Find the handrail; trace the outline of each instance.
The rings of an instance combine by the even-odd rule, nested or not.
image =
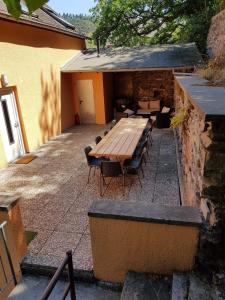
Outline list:
[[[53,277],[49,283],[40,299],[41,300],[47,300],[58,281],[64,270],[67,264],[68,266],[68,277],[69,281],[68,285],[67,285],[62,297],[61,300],[65,300],[70,290],[70,292],[71,300],[76,300],[75,290],[75,286],[73,278],[73,268],[72,255],[72,251],[68,251],[66,254],[66,256],[62,263],[59,267],[55,273]]]

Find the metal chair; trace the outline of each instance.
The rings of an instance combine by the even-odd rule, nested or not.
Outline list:
[[[102,137],[101,136],[97,136],[95,139],[96,146],[102,139]]]
[[[105,183],[105,178],[110,177],[108,178],[118,177],[122,177],[123,179],[123,196],[125,193],[125,175],[122,167],[119,161],[102,161],[100,167],[100,196],[103,196],[103,186]]]
[[[151,133],[153,128],[152,124],[151,126],[146,127],[143,132],[143,136],[147,138],[150,145],[154,144],[153,143],[152,134]]]
[[[145,162],[146,165],[147,158],[145,156],[145,152],[148,158],[150,156],[149,152],[148,141],[146,137],[143,137],[140,141],[135,150],[133,155],[132,159],[136,159],[140,157],[143,153],[143,159]]]
[[[126,174],[136,175],[138,178],[141,188],[142,188],[142,185],[141,180],[139,174],[139,170],[141,169],[144,178],[144,173],[142,165],[143,160],[144,156],[144,151],[142,151],[141,155],[138,157],[131,159],[125,161],[124,164],[124,172],[126,177],[128,175]]]
[[[88,146],[84,148],[85,155],[87,160],[87,163],[89,167],[88,181],[86,182],[89,183],[90,176],[92,168],[94,168],[94,170],[99,169],[100,169],[101,162],[103,161],[107,161],[107,159],[102,157],[101,158],[97,158],[89,155],[89,154],[92,149],[92,147],[90,146]]]

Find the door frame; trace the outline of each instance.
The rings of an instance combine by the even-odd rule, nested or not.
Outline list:
[[[25,132],[25,128],[22,116],[22,113],[19,101],[18,93],[17,88],[16,86],[7,86],[9,87],[4,87],[0,88],[0,91],[3,92],[13,92],[14,94],[15,102],[15,106],[17,113],[18,118],[20,125],[21,133],[21,137],[25,154],[25,153],[29,153],[29,148],[27,140],[27,137]]]

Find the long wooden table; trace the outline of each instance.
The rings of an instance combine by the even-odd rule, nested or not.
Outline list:
[[[97,157],[104,157],[118,160],[123,161],[123,160],[131,158],[147,124],[148,120],[147,118],[122,118],[109,132],[100,142],[100,143],[95,146],[89,154],[89,155]]]

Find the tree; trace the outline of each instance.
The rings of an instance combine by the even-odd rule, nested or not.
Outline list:
[[[18,19],[22,13],[22,10],[20,2],[22,2],[19,0],[3,0],[5,3],[7,7],[9,13],[14,17]],[[49,1],[47,0],[25,0],[26,5],[28,9],[30,15],[33,11],[34,11],[42,6]]]
[[[219,0],[130,0],[98,0],[97,4],[92,10],[92,15],[97,26],[94,36],[95,38],[100,37],[102,45],[105,45],[107,41],[112,43],[116,46],[129,46],[160,43],[172,43],[182,41],[192,41],[193,35],[202,52],[205,44],[202,40],[206,41],[206,36],[211,18],[216,12],[219,6]]]

